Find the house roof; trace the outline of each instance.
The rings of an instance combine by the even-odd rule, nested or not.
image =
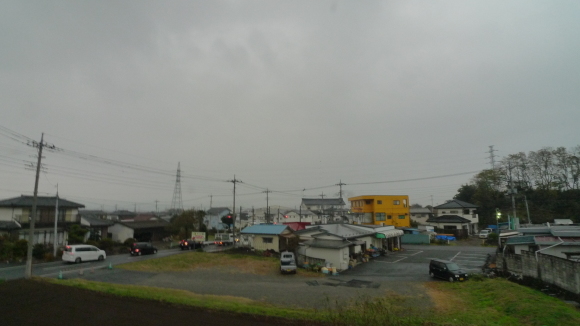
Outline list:
[[[426,222],[437,223],[459,223],[463,224],[467,223],[471,223],[471,221],[467,219],[457,215],[443,215],[439,216],[432,216],[428,218]]]
[[[7,230],[7,231],[20,229],[21,227],[21,226],[18,222],[14,221],[0,221],[0,230]]]
[[[307,206],[313,206],[313,205],[317,206],[328,205],[328,206],[335,205],[333,206],[341,205],[345,205],[344,199],[340,198],[329,198],[323,199],[315,198],[311,199],[307,198],[302,198],[302,203]]]
[[[0,207],[18,207],[25,208],[32,207],[34,198],[33,196],[27,196],[21,195],[23,196],[8,199],[0,200]],[[37,207],[55,207],[56,203],[56,196],[51,197],[45,196],[37,196]],[[80,208],[85,207],[85,205],[73,202],[59,197],[58,204],[59,208]]]
[[[320,248],[335,249],[339,249],[347,247],[353,244],[352,242],[345,240],[338,240],[318,239],[314,239],[304,242],[304,244],[311,247]]]
[[[260,234],[275,235],[279,235],[289,228],[287,225],[273,224],[260,224],[256,225],[248,226],[241,231],[242,234]]]
[[[290,227],[293,231],[301,230],[305,229],[307,225],[311,225],[311,223],[309,222],[291,222],[287,223],[284,223],[284,225],[286,225]]]
[[[429,208],[421,207],[410,207],[410,213],[413,214],[430,214],[432,213],[430,209]]]
[[[440,209],[459,208],[478,208],[478,206],[473,204],[468,203],[460,200],[454,199],[443,204],[433,207],[436,209]]]
[[[230,209],[226,207],[213,207],[215,208],[211,208],[205,212],[209,215],[217,215],[222,212],[228,210],[226,211],[230,212]]]
[[[151,220],[150,221],[146,221],[124,222],[116,222],[118,223],[132,229],[141,229],[158,228],[167,226],[169,223],[163,220]]]
[[[89,226],[110,226],[114,224],[114,222],[109,220],[106,220],[98,218],[87,216],[82,216],[82,219],[88,222],[89,224]]]
[[[303,230],[297,231],[298,234],[304,234],[312,232],[329,234],[341,237],[347,239],[356,238],[364,236],[371,235],[378,232],[375,230],[370,228],[366,231],[364,228],[353,226],[346,224],[326,224],[322,225],[310,226]]]
[[[507,238],[506,243],[506,245],[510,245],[527,244],[535,244],[534,236],[517,236],[515,237],[511,237]]]

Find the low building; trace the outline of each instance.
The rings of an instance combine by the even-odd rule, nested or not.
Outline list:
[[[428,225],[427,221],[429,218],[434,216],[434,215],[431,210],[431,209],[424,207],[410,207],[410,212],[411,220],[419,225]]]
[[[352,261],[360,261],[361,257],[371,251],[379,250],[377,251],[399,250],[401,245],[400,238],[404,231],[398,230],[391,226],[367,226],[344,224],[328,224],[307,227],[306,229],[295,232],[300,238],[300,246],[298,250],[298,259],[299,263],[316,261],[330,264],[338,270],[343,270],[348,268]]]
[[[277,252],[286,251],[292,251],[296,248],[297,242],[297,238],[294,234],[293,230],[287,225],[273,224],[262,224],[258,225],[253,225],[245,228],[240,232],[241,240],[240,238],[241,245],[257,250],[265,251],[270,250]]]
[[[440,233],[447,234],[451,234],[458,239],[462,239],[466,238],[470,235],[471,225],[471,221],[467,219],[457,215],[443,215],[431,217],[427,219],[427,223],[435,228],[435,232]]]
[[[109,235],[108,237],[115,241],[122,242],[130,238],[133,238],[140,242],[161,241],[168,236],[168,232],[164,229],[170,224],[163,220],[150,220],[152,221],[128,222],[117,222],[108,228]]]
[[[397,227],[411,227],[410,220],[409,196],[404,195],[371,195],[365,196],[352,197],[348,199],[351,204],[351,212],[356,222],[365,225],[389,225]]]

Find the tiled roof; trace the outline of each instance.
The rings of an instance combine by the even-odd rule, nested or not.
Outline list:
[[[506,243],[507,245],[526,244],[533,244],[535,243],[534,236],[517,236],[515,237],[511,237],[507,238]]]
[[[433,207],[436,209],[440,209],[459,208],[476,208],[479,206],[472,204],[468,203],[460,200],[454,199],[443,204]]]
[[[289,228],[287,225],[273,224],[258,224],[260,225],[255,225],[249,226],[245,228],[240,232],[243,234],[262,234],[275,235],[279,235]]]
[[[18,222],[14,221],[0,221],[0,230],[8,230],[6,231],[12,230],[16,230],[21,228],[21,226]]]
[[[471,221],[460,216],[456,215],[444,215],[435,217],[433,216],[428,218],[426,222],[437,223],[471,223]]]
[[[123,225],[132,229],[140,229],[157,228],[164,227],[168,225],[169,225],[169,223],[163,220],[149,220],[151,221],[147,221],[125,222],[118,222],[118,223]]]
[[[109,220],[106,220],[98,218],[86,216],[84,216],[81,218],[88,222],[90,226],[110,226],[114,224],[114,222]]]
[[[313,198],[315,199],[302,198],[302,203],[307,206],[313,206],[311,205],[322,206],[332,206],[345,205],[344,199],[340,198],[329,198],[323,199]]]
[[[25,208],[33,206],[33,196],[26,196],[22,195],[22,196],[4,200],[0,200],[0,207],[21,207]],[[37,208],[46,207],[55,207],[56,201],[56,196],[52,197],[42,196],[37,196]],[[58,202],[59,208],[80,208],[85,207],[85,205],[73,202],[59,197],[59,201]]]

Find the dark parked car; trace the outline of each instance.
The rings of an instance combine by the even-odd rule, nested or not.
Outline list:
[[[152,254],[156,254],[157,252],[157,248],[152,245],[151,243],[147,242],[136,242],[138,243],[133,243],[130,248],[130,254],[133,255]]]
[[[463,281],[468,279],[468,274],[462,270],[456,263],[449,261],[442,260],[436,259],[430,260],[429,269],[429,273],[432,278],[436,278],[435,277],[447,280],[450,282],[459,281]]]
[[[182,249],[180,250],[201,248],[201,243],[199,243],[193,240],[184,239],[180,241],[180,247]]]

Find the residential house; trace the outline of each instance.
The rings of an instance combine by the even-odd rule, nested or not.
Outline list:
[[[281,223],[285,224],[290,223],[305,223],[316,224],[321,222],[321,217],[312,212],[307,210],[300,211],[302,210],[296,210],[286,210],[281,212],[277,217],[277,223]]]
[[[115,222],[109,220],[81,214],[80,220],[80,224],[85,227],[89,230],[87,237],[88,240],[93,240],[98,241],[105,238],[111,238],[108,230],[110,226],[114,225]]]
[[[55,213],[57,202],[57,197],[37,196],[37,210],[33,240],[33,243],[51,244],[55,242],[54,235],[55,215],[57,215],[57,236],[56,241],[57,245],[64,245],[68,238],[67,227],[74,224],[80,224],[79,209],[85,207],[83,204],[76,203],[62,198],[58,198],[58,214]],[[13,236],[28,240],[29,234],[30,220],[32,216],[31,212],[33,204],[34,196],[23,196],[8,199],[0,200],[0,226],[4,233],[9,233]]]
[[[160,241],[169,235],[165,228],[170,224],[164,220],[151,220],[149,221],[139,221],[125,222],[123,221],[117,222],[113,225],[108,227],[109,238],[115,241],[122,242],[130,238],[134,238],[138,241],[146,242],[151,241]]]
[[[240,233],[241,237],[240,241],[242,245],[257,250],[265,251],[268,250],[272,250],[276,252],[287,251],[285,250],[292,251],[296,248],[298,240],[290,226],[277,224],[261,224],[259,225],[254,225],[244,228]]]
[[[300,245],[298,249],[298,259],[299,263],[306,261],[310,263],[314,262],[318,262],[331,265],[338,270],[348,269],[350,261],[359,259],[370,250],[393,250],[400,248],[400,238],[403,234],[403,231],[397,230],[392,226],[367,226],[344,224],[324,224],[307,227],[308,228],[295,232],[300,238]]]
[[[214,207],[207,210],[203,222],[209,230],[214,228],[217,230],[222,230],[226,228],[223,224],[221,218],[231,213],[230,209],[226,207]]]
[[[458,239],[462,239],[467,238],[470,234],[471,225],[471,221],[467,219],[457,215],[443,215],[439,216],[434,216],[427,219],[427,223],[435,228],[435,232],[439,234],[451,234]]]
[[[302,200],[301,207],[302,211],[310,211],[319,216],[320,217],[326,217],[341,216],[345,215],[349,211],[345,206],[345,201],[341,198],[303,198]],[[326,221],[322,221],[323,224]]]
[[[411,220],[419,225],[428,225],[427,220],[428,219],[434,216],[430,208],[422,207],[410,207],[410,212]]]
[[[351,205],[351,211],[357,224],[374,225],[391,225],[397,227],[410,227],[410,218],[409,197],[405,195],[370,195],[368,196],[361,196],[349,198]]]
[[[468,227],[468,234],[477,234],[479,230],[479,220],[478,216],[477,211],[478,206],[473,204],[468,203],[457,199],[447,201],[446,203],[434,207],[434,213],[436,217],[448,215],[461,217],[469,221],[471,223],[462,223],[462,227],[467,224]]]

